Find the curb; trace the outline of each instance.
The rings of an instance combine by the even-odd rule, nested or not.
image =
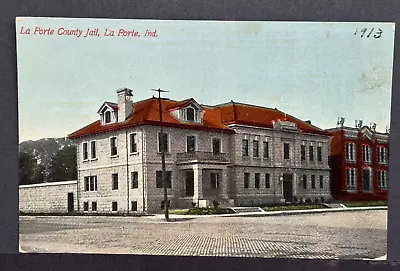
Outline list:
[[[276,216],[294,215],[309,214],[327,213],[342,212],[366,211],[377,210],[387,210],[387,206],[374,206],[372,207],[359,207],[337,208],[318,209],[302,210],[281,211],[257,212],[249,212],[229,214],[201,215],[176,215],[170,214],[171,218],[175,217],[176,218],[192,218],[215,217],[253,217]],[[159,215],[162,216],[164,215]]]
[[[262,216],[278,216],[289,215],[310,214],[324,213],[343,212],[359,211],[380,210],[387,210],[387,206],[378,206],[374,207],[357,207],[343,208],[319,209],[303,210],[281,211],[260,212],[248,213],[238,213],[234,214],[220,215],[221,216],[237,216],[244,217],[249,216],[253,217]]]

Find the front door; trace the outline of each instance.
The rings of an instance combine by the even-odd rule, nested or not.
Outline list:
[[[364,168],[363,171],[363,188],[364,192],[370,192],[370,187],[371,189],[370,185],[371,175],[370,168]]]
[[[292,202],[293,200],[293,192],[292,175],[290,174],[284,174],[283,177],[283,196],[286,202]]]
[[[185,183],[185,195],[188,196],[193,196],[194,194],[194,171],[192,170],[188,170],[187,172],[186,170]]]
[[[73,193],[68,193],[68,212],[73,212],[74,210],[74,197]]]

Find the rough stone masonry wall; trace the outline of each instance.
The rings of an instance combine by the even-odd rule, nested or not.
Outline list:
[[[74,197],[74,210],[78,209],[77,208],[77,181],[68,181],[64,182],[58,182],[42,184],[24,185],[19,186],[19,208],[20,212],[27,213],[68,213],[68,193],[73,193]]]

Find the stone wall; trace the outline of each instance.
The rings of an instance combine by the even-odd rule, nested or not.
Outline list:
[[[73,193],[73,198],[74,210],[77,211],[77,181],[66,181],[64,182],[59,182],[39,184],[25,185],[19,185],[19,208],[20,212],[27,213],[68,213],[68,193]]]

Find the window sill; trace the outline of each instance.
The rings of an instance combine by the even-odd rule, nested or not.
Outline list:
[[[140,153],[138,152],[130,152],[129,155],[132,156],[137,155]]]
[[[113,155],[109,157],[113,159],[115,158],[118,158],[120,156],[118,155]]]
[[[87,163],[89,160],[90,159],[86,159],[82,160],[83,163]]]
[[[97,157],[95,158],[90,159],[90,161],[97,161],[99,159]]]
[[[261,160],[261,158],[259,157],[253,157],[254,160]]]
[[[356,160],[345,160],[347,164],[348,163],[356,163]]]

